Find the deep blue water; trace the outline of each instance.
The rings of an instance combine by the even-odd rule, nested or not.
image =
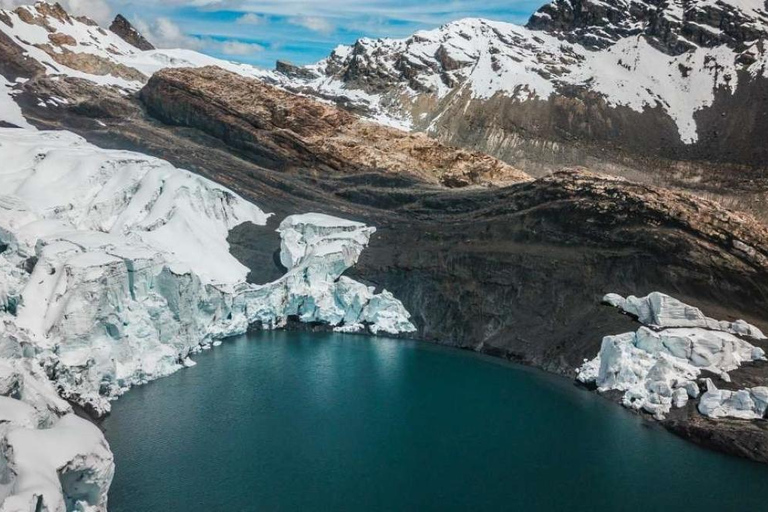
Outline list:
[[[648,511],[678,510],[715,511],[766,510],[768,467],[706,451],[648,424],[629,412],[563,379],[465,352],[419,343],[354,336],[275,332],[239,337],[195,358],[199,365],[132,391],[115,403],[112,415],[105,421],[106,435],[116,456],[117,469],[109,500],[111,512],[311,511],[500,510],[529,511]]]

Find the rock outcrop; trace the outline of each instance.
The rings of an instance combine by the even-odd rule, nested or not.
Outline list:
[[[110,31],[114,33],[133,46],[142,51],[154,50],[155,48],[123,15],[118,14],[113,21],[109,28]]]
[[[484,154],[448,147],[422,134],[414,134],[368,122],[335,106],[287,92],[257,80],[249,79],[215,67],[162,70],[154,75],[140,93],[141,99],[153,116],[172,125],[193,126],[222,139],[245,152],[255,161],[264,165],[288,170],[302,168],[316,172],[353,174],[380,170],[399,175],[410,175],[427,182],[453,187],[472,185],[504,185],[530,179],[525,173]]]

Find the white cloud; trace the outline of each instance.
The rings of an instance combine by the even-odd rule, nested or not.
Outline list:
[[[236,19],[236,23],[246,25],[262,25],[267,21],[265,16],[254,13],[248,13]]]
[[[63,7],[70,13],[78,16],[83,15],[88,17],[100,24],[108,26],[114,17],[112,9],[106,0],[63,0],[61,2]]]
[[[185,48],[197,50],[202,50],[203,44],[200,39],[186,35],[178,25],[169,19],[164,17],[155,18],[152,22],[147,22],[141,18],[134,18],[132,22],[136,29],[155,46],[159,48]]]
[[[244,56],[251,55],[258,52],[264,51],[264,47],[254,43],[246,43],[238,41],[221,41],[207,40],[206,49],[210,48],[219,50],[219,53],[232,56]]]
[[[149,23],[140,18],[133,19],[133,23],[136,29],[158,48],[183,48],[195,50],[211,54],[221,54],[231,56],[245,56],[264,51],[264,47],[258,44],[231,40],[221,40],[208,37],[198,37],[185,34],[179,26],[168,18],[160,17]]]
[[[0,8],[5,9],[13,9],[21,5],[25,4],[29,4],[29,1],[19,0],[0,0]]]
[[[334,26],[325,18],[317,16],[301,16],[297,17],[293,17],[289,18],[289,22],[295,25],[300,26],[319,33],[328,34],[334,30]]]

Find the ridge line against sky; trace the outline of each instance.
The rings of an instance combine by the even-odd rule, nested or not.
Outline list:
[[[308,64],[324,58],[339,44],[350,44],[361,37],[406,37],[417,30],[433,28],[447,22],[466,17],[480,17],[523,24],[543,2],[539,0],[407,0],[329,0],[313,2],[302,0],[58,0],[70,13],[87,15],[106,27],[117,13],[123,14],[156,46],[165,48],[178,47],[190,48],[218,57],[272,68],[277,58],[300,64]],[[35,2],[30,0],[0,0],[0,7],[10,8]]]

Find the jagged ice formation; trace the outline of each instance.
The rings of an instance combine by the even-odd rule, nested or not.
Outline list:
[[[106,511],[106,494],[113,472],[112,456],[101,433],[88,422],[74,416],[64,397],[99,415],[110,410],[109,402],[130,388],[194,364],[189,356],[227,336],[244,333],[252,323],[268,328],[282,327],[294,315],[301,321],[326,323],[341,330],[396,333],[415,331],[402,304],[386,291],[376,294],[373,289],[341,275],[355,263],[375,229],[356,222],[318,214],[291,215],[281,223],[281,261],[288,270],[284,278],[261,286],[246,283],[247,269],[229,254],[228,231],[245,221],[265,226],[268,215],[232,192],[204,178],[175,168],[165,161],[130,152],[101,150],[72,133],[0,128],[0,266],[0,419],[0,499],[3,512],[35,510],[39,499],[46,510]]]
[[[648,412],[660,420],[674,407],[682,407],[692,398],[698,398],[700,391],[697,381],[702,371],[708,371],[729,382],[729,373],[747,362],[766,359],[764,350],[749,343],[738,335],[761,340],[767,339],[759,329],[741,320],[734,322],[720,322],[707,317],[699,310],[667,295],[655,292],[643,298],[631,296],[626,299],[615,294],[607,294],[604,301],[637,318],[642,325],[637,331],[604,337],[598,357],[584,362],[578,373],[578,380],[585,383],[594,383],[601,392],[616,390],[623,392],[622,404],[627,407]],[[718,405],[732,398],[724,391],[716,396],[713,384],[701,399],[699,410],[710,417],[726,415]]]

